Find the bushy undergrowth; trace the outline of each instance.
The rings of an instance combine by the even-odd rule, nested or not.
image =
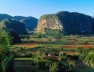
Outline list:
[[[84,49],[80,56],[80,60],[84,61],[82,62],[84,63],[90,67],[94,68],[94,49],[86,49],[85,51]]]

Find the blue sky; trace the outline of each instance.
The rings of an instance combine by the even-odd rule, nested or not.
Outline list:
[[[57,13],[59,11],[65,11],[76,12],[83,13],[89,15],[94,16],[94,0],[0,0],[0,13],[7,14],[14,16],[16,15],[25,16],[32,16],[38,18],[42,15],[44,14]]]

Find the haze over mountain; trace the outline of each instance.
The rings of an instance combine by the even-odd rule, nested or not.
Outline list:
[[[37,19],[33,17],[28,17],[24,18],[20,20],[19,21],[25,24],[27,30],[31,31],[35,29],[37,26],[38,19]]]
[[[0,21],[7,18],[11,20],[19,21],[20,22],[24,23],[27,30],[31,31],[35,29],[36,28],[38,19],[33,17],[29,17],[19,16],[14,16],[14,17],[7,14],[0,14]]]

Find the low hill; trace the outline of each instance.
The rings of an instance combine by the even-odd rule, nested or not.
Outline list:
[[[8,19],[5,19],[0,22],[0,27],[3,27],[4,29],[13,30],[16,34],[21,35],[26,34],[26,32],[25,25],[23,23],[16,21]]]

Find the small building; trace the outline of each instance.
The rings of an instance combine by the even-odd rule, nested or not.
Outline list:
[[[49,53],[48,56],[50,57],[54,57],[56,56],[52,53]]]

